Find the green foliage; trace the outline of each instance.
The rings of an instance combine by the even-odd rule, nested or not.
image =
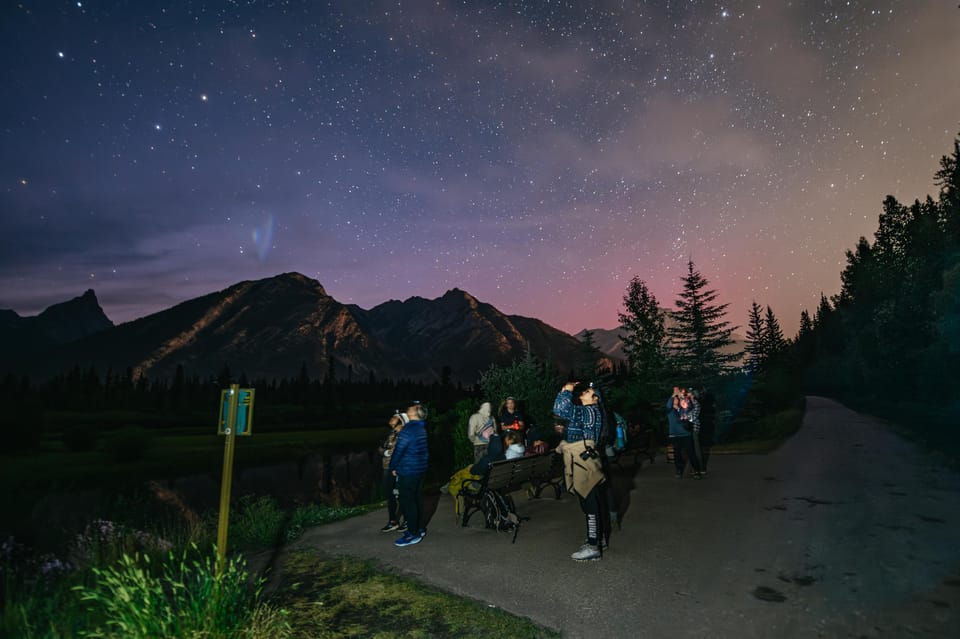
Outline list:
[[[231,513],[228,531],[229,543],[228,547],[234,549],[271,548],[282,542],[291,515],[282,509],[273,497],[248,495],[241,498]],[[216,529],[216,521],[214,520],[212,529]]]
[[[652,377],[661,373],[665,366],[666,348],[665,314],[656,298],[649,290],[645,282],[636,276],[631,279],[623,299],[624,311],[618,311],[618,318],[622,328],[621,337],[631,370],[636,375]]]
[[[940,189],[938,201],[929,196],[906,206],[890,195],[883,202],[873,243],[861,236],[854,250],[847,251],[847,262],[841,276],[842,288],[831,304],[823,295],[812,327],[802,331],[793,350],[799,362],[807,365],[807,390],[847,398],[874,400],[879,406],[892,397],[945,404],[960,400],[960,341],[957,300],[960,287],[957,264],[960,253],[960,139],[955,139],[952,156],[944,156],[934,181]]]
[[[675,323],[668,331],[674,360],[684,384],[704,388],[729,370],[731,364],[739,358],[737,354],[721,352],[724,348],[733,344],[732,334],[736,327],[725,320],[727,304],[716,304],[717,292],[708,288],[709,282],[695,268],[691,259],[688,263],[688,274],[681,278],[684,287],[675,303],[677,309],[674,314]]]
[[[97,447],[99,436],[97,427],[91,424],[79,424],[66,428],[62,433],[61,438],[65,448],[72,452],[85,452],[93,450]]]
[[[508,366],[500,367],[492,366],[482,374],[479,383],[482,390],[482,396],[493,404],[495,413],[499,402],[510,396],[514,397],[521,404],[524,414],[542,429],[549,429],[552,424],[552,406],[561,384],[560,374],[552,367],[540,361],[528,350],[523,358],[518,359]]]
[[[101,621],[80,632],[81,636],[100,638],[147,639],[202,637],[206,639],[251,636],[285,637],[290,635],[289,626],[282,616],[257,612],[263,581],[258,579],[251,585],[242,559],[228,559],[218,575],[216,553],[201,556],[194,547],[179,554],[171,553],[157,566],[146,555],[124,555],[114,566],[92,569],[95,579],[92,585],[75,587],[79,597]],[[254,630],[252,620],[260,626]]]
[[[258,550],[276,547],[299,538],[308,527],[330,523],[362,514],[370,510],[373,506],[369,505],[342,507],[313,504],[304,505],[289,509],[283,509],[274,497],[248,495],[241,498],[231,510],[228,532],[230,550]],[[209,512],[204,524],[204,529],[212,534],[218,528],[217,512]]]
[[[298,507],[291,513],[288,524],[284,533],[284,541],[289,542],[299,538],[306,528],[338,521],[363,514],[370,510],[372,506],[360,506],[340,507],[312,504]]]
[[[153,438],[149,431],[140,426],[128,426],[109,435],[105,440],[103,446],[104,450],[113,461],[123,463],[123,462],[138,461],[144,459],[153,442]]]
[[[3,597],[0,603],[0,636],[27,639],[71,639],[76,636],[76,629],[81,628],[85,615],[73,591],[73,587],[81,583],[82,575],[62,575],[27,574],[22,570],[16,570],[7,563],[0,572],[0,585],[3,589]]]
[[[473,463],[474,459],[474,446],[467,435],[469,418],[479,406],[475,400],[460,400],[453,409],[454,417],[453,440],[454,452],[453,456],[454,460],[453,469],[457,470]]]

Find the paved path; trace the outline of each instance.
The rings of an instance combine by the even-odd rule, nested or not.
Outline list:
[[[583,518],[573,498],[529,500],[517,493],[518,510],[529,517],[513,546],[508,535],[479,528],[479,517],[466,529],[455,526],[451,498],[441,497],[424,543],[400,550],[392,545],[394,535],[379,534],[383,512],[309,530],[291,549],[313,548],[328,553],[373,558],[429,584],[494,605],[574,637],[940,637],[957,636],[960,619],[960,478],[877,422],[827,399],[811,397],[801,431],[773,454],[713,456],[706,481],[678,480],[663,459],[618,479],[629,487],[623,521],[602,561],[577,564],[568,557],[584,538]]]

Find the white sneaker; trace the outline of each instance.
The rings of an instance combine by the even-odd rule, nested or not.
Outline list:
[[[601,558],[599,547],[588,544],[584,544],[580,549],[572,554],[571,558],[578,561],[582,561],[597,560]]]

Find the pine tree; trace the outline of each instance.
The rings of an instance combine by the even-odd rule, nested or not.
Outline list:
[[[594,331],[587,329],[583,331],[580,341],[580,348],[577,354],[576,371],[577,376],[583,379],[592,379],[596,371],[597,357],[597,351],[594,338]]]
[[[814,326],[809,313],[805,308],[801,313],[800,323],[797,338],[799,340],[813,333]]]
[[[935,183],[940,188],[939,199],[941,222],[941,226],[954,247],[960,243],[960,138],[955,138],[954,143],[954,150],[952,156],[942,156],[940,163],[941,168],[935,174]]]
[[[618,312],[618,318],[622,328],[620,335],[628,361],[632,373],[655,378],[665,367],[666,349],[665,313],[659,306],[657,299],[648,289],[644,281],[635,276],[631,279],[626,293],[623,298],[624,312]]]
[[[736,327],[724,319],[728,304],[716,304],[717,291],[707,288],[709,283],[695,268],[691,259],[688,263],[688,274],[681,278],[683,289],[675,303],[677,310],[674,315],[676,324],[668,330],[672,351],[680,371],[690,382],[702,387],[730,369],[730,365],[741,357],[737,353],[723,352],[724,348],[733,344],[732,334]]]
[[[783,351],[786,347],[787,343],[777,319],[770,306],[768,304],[766,311],[764,322],[764,329],[766,350],[765,355],[767,359],[774,357]]]
[[[747,369],[754,374],[760,373],[767,349],[765,343],[765,334],[763,322],[760,306],[753,300],[750,311],[748,329],[745,338],[745,345],[746,363]]]

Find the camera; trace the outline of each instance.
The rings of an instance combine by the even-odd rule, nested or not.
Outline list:
[[[580,453],[580,458],[585,461],[591,459],[596,459],[600,457],[599,452],[594,448],[587,446],[584,451]]]

